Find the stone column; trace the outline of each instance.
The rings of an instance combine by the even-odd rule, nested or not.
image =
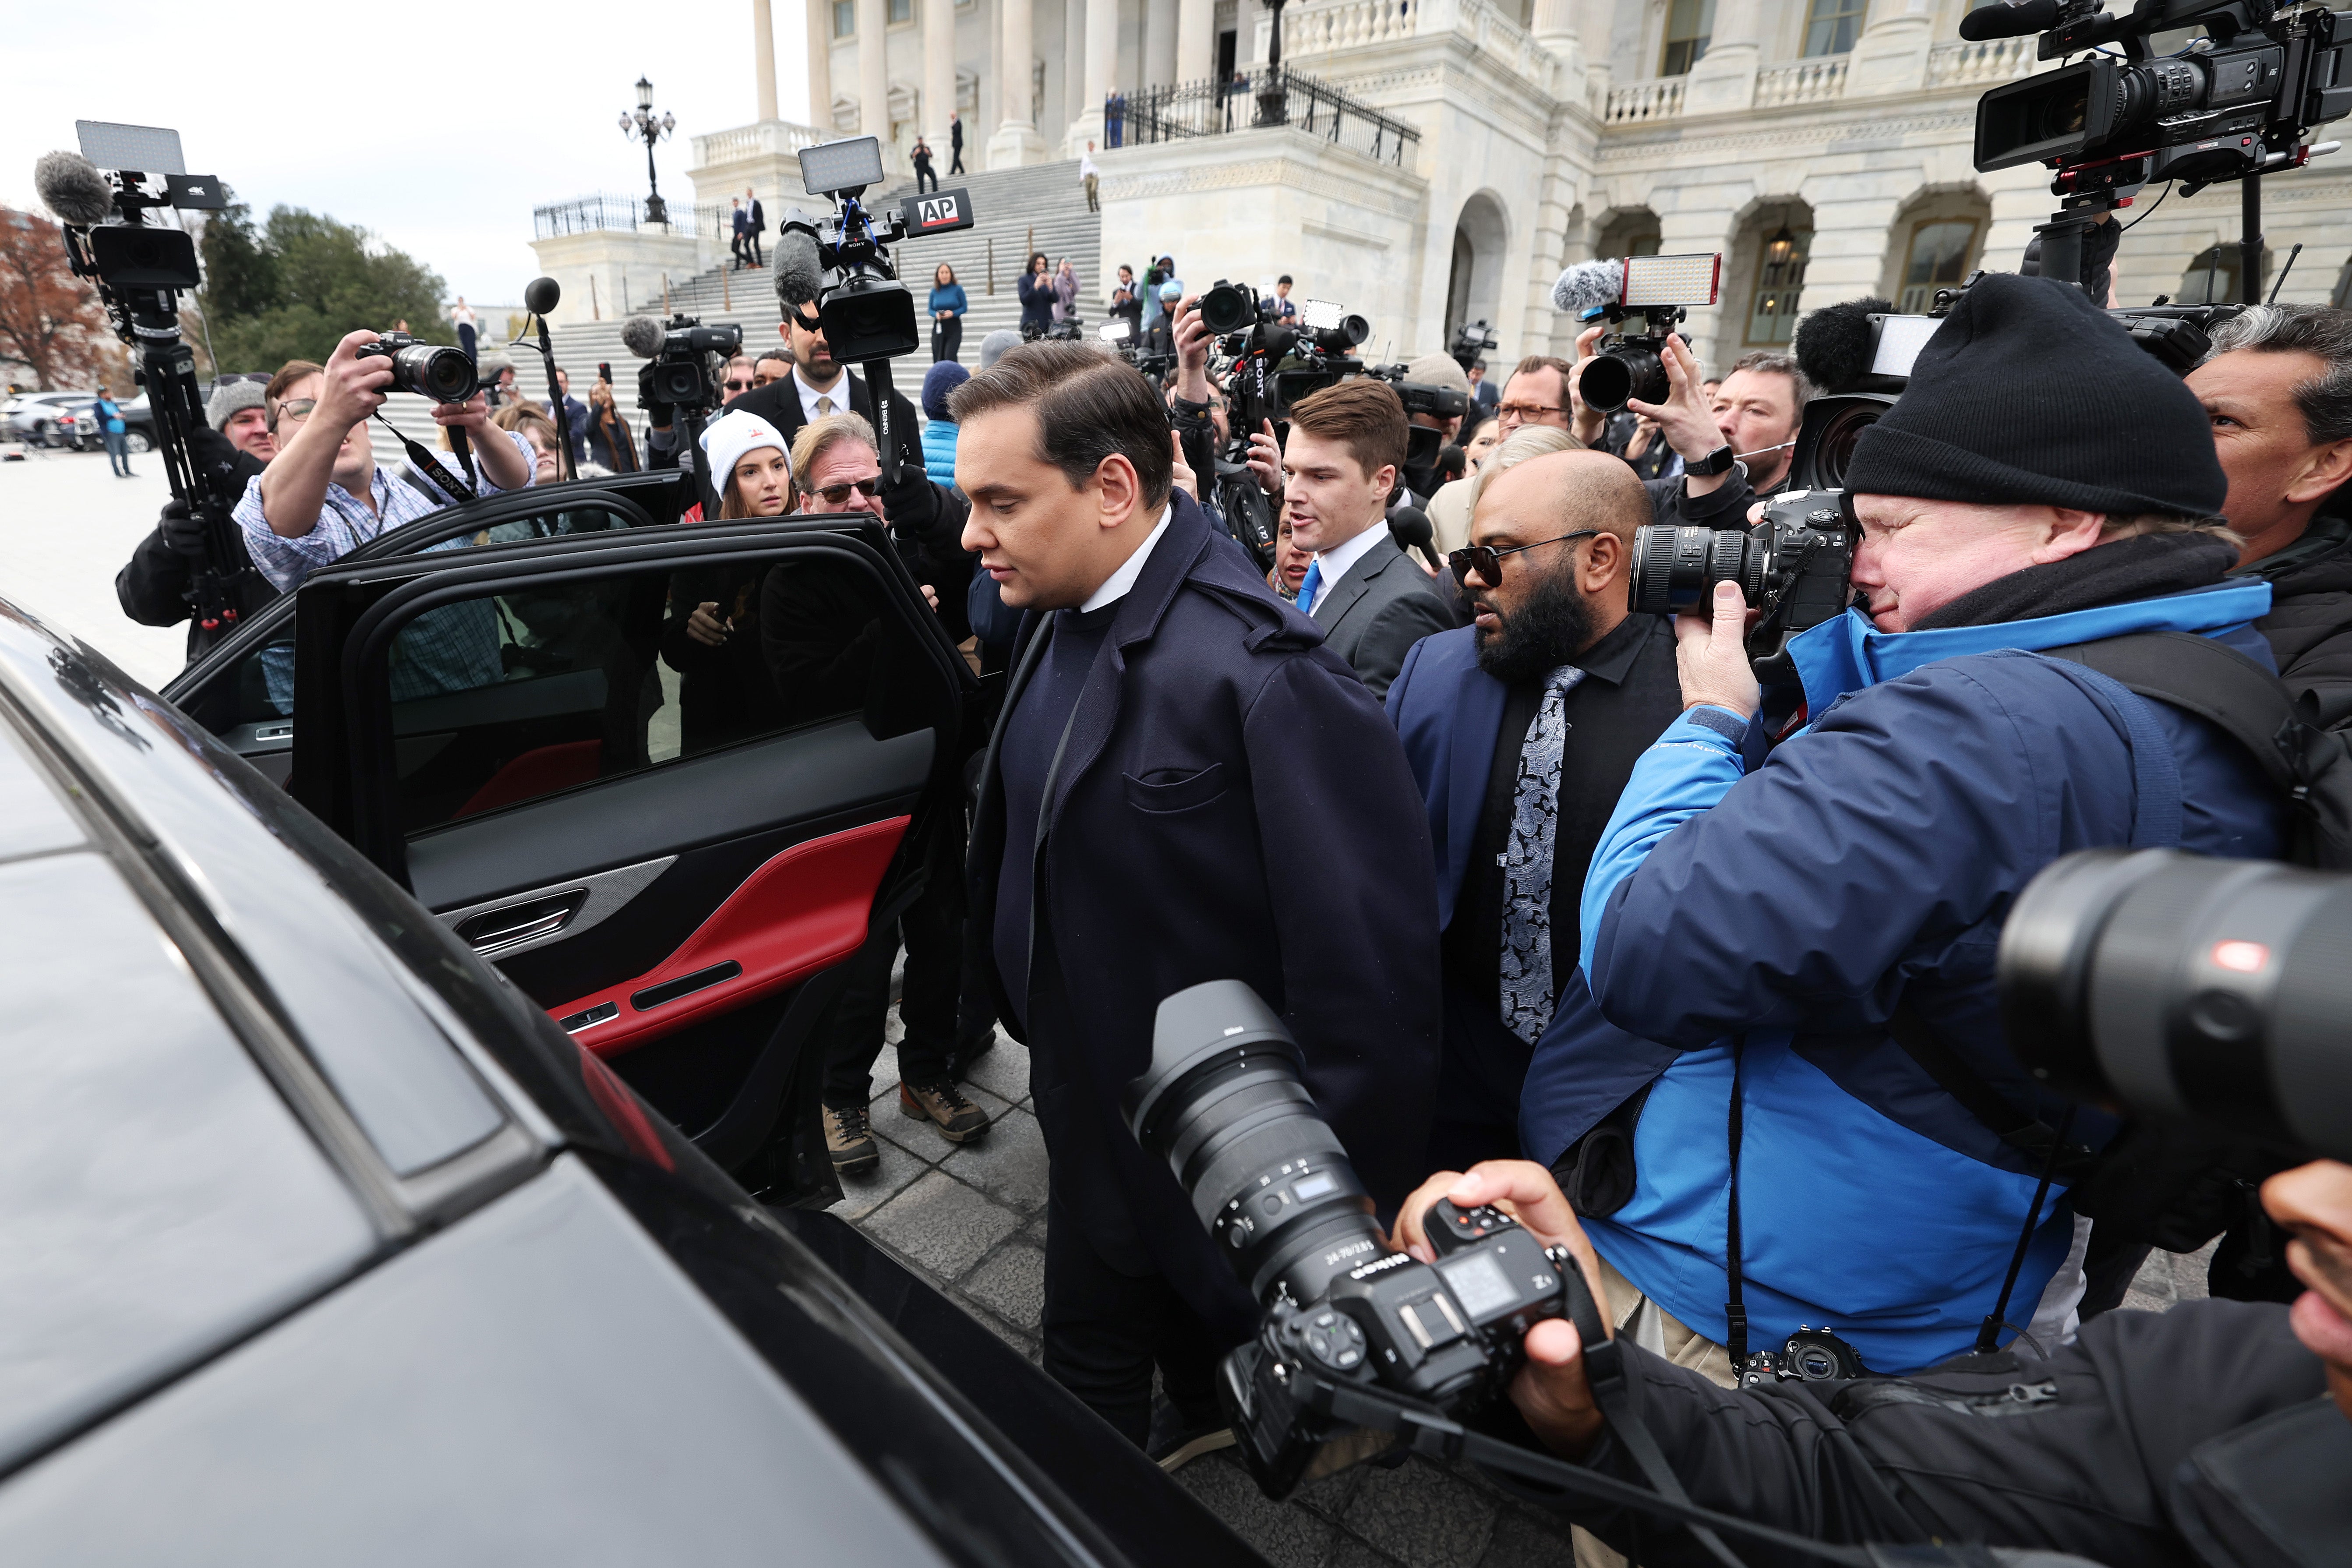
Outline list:
[[[762,121],[779,120],[772,9],[772,0],[752,0],[754,64],[759,119]]]
[[[1761,52],[1762,0],[1717,0],[1712,33],[1706,53],[1686,78],[1684,111],[1685,115],[1748,110],[1751,106]]]
[[[1171,84],[1179,79],[1180,18],[1189,5],[1171,5],[1162,0],[1154,5],[1148,0],[1143,8],[1144,38],[1141,55],[1140,79],[1133,86],[1138,89]]]
[[[890,150],[893,138],[890,119],[887,47],[887,0],[857,0],[857,58],[862,133],[877,136],[884,145],[885,168],[891,167]]]
[[[807,61],[810,123],[828,137],[833,135],[833,93],[830,67],[832,47],[830,18],[831,6],[823,0],[804,0],[807,43]]]
[[[1584,57],[1579,36],[1576,14],[1579,0],[1535,0],[1531,18],[1531,32],[1537,43],[1561,58],[1563,82],[1580,79],[1584,70]]]
[[[1082,143],[1069,140],[1076,121],[1087,112],[1085,75],[1086,43],[1090,18],[1087,0],[1063,0],[1063,35],[1060,53],[1062,99],[1058,111],[1048,122],[1063,127],[1060,136],[1064,156],[1074,156]]]
[[[1844,96],[1884,95],[1917,92],[1926,86],[1933,37],[1934,18],[1929,0],[1875,0],[1850,58]]]
[[[1084,0],[1083,99],[1081,110],[1070,122],[1066,143],[1067,156],[1076,157],[1084,153],[1090,141],[1101,151],[1104,142],[1104,102],[1117,84],[1119,8],[1118,0]],[[1074,59],[1066,63],[1066,70],[1078,63]]]
[[[1008,168],[1047,162],[1047,150],[1035,127],[1032,86],[1034,48],[1034,24],[1032,0],[1002,0],[1001,9],[1003,46],[999,79],[1002,121],[988,144],[988,167]]]
[[[921,101],[919,108],[919,128],[933,148],[936,167],[943,174],[951,162],[949,117],[956,106],[957,79],[955,16],[952,0],[929,0],[922,8],[923,70]]]
[[[1202,81],[1214,73],[1216,48],[1214,19],[1214,0],[1179,0],[1172,80],[1183,82]]]

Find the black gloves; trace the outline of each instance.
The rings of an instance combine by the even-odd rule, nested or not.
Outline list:
[[[639,405],[647,413],[649,424],[652,427],[667,428],[673,422],[673,411],[670,405],[656,400],[653,395],[654,362],[649,360],[640,367],[638,374],[638,389]]]
[[[192,516],[187,502],[175,499],[163,507],[159,519],[159,531],[167,547],[174,552],[194,562],[202,563],[207,554],[206,532],[202,522]]]

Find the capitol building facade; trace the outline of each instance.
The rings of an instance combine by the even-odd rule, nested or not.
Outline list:
[[[2040,68],[2032,37],[1965,43],[1957,27],[1973,0],[1297,0],[1276,12],[1255,0],[808,0],[806,37],[773,39],[765,0],[753,0],[761,120],[696,138],[692,180],[704,204],[758,189],[766,202],[807,205],[793,153],[810,142],[846,134],[879,134],[901,173],[918,135],[927,138],[949,183],[949,106],[961,115],[968,172],[1071,160],[1092,141],[1100,174],[1102,268],[1170,252],[1187,284],[1295,275],[1302,296],[1333,299],[1375,323],[1370,349],[1401,357],[1438,348],[1461,321],[1486,319],[1499,340],[1489,360],[1567,351],[1574,331],[1549,300],[1560,268],[1594,256],[1720,251],[1721,303],[1693,313],[1688,331],[1709,364],[1789,342],[1801,310],[1874,293],[1916,310],[1977,266],[2011,270],[2054,204],[2040,165],[1979,174],[1970,157],[1977,98]],[[2240,192],[2224,184],[2190,195],[2142,194],[2116,268],[2117,303],[2235,296]],[[2281,299],[2341,300],[2352,270],[2352,153],[2263,182],[2267,281],[2301,244]],[[774,72],[800,59],[821,126],[792,125],[775,117]]]

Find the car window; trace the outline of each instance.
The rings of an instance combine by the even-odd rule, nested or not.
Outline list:
[[[918,679],[915,637],[868,566],[831,551],[756,556],[679,570],[638,570],[528,582],[505,591],[435,605],[402,624],[380,659],[391,721],[400,825],[407,834],[844,716],[863,716],[877,733],[898,733],[930,720],[898,716],[900,707],[921,709],[938,677]]]

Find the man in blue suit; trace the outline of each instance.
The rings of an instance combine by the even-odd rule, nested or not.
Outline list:
[[[1504,443],[1475,481],[1471,546],[1450,558],[1476,618],[1472,626],[1426,637],[1412,648],[1386,700],[1425,804],[1438,879],[1445,1045],[1432,1149],[1433,1168],[1465,1169],[1479,1159],[1517,1157],[1520,1089],[1532,1054],[1558,1017],[1590,1010],[1577,966],[1579,897],[1593,847],[1637,759],[1681,711],[1673,636],[1663,620],[1628,612],[1627,575],[1633,531],[1653,515],[1641,484],[1621,460],[1595,451],[1544,451],[1531,443]],[[1579,1085],[1596,1123],[1640,1085],[1627,1068],[1659,1053],[1627,1037],[1617,1052],[1597,1049]]]
[[[1090,344],[1043,342],[1016,348],[954,392],[959,480],[972,504],[963,540],[1022,618],[1002,714],[983,763],[971,847],[969,945],[1009,1030],[1030,1046],[1034,1100],[1051,1158],[1043,1354],[1045,1369],[1130,1438],[1171,1466],[1225,1431],[1212,1385],[1218,1352],[1253,1334],[1259,1314],[1167,1167],[1146,1157],[1118,1118],[1120,1090],[1149,1064],[1155,1009],[1170,993],[1212,979],[1243,979],[1285,1018],[1299,1044],[1303,1080],[1377,1202],[1391,1208],[1422,1177],[1438,1064],[1437,895],[1412,777],[1378,705],[1310,620],[1276,599],[1253,564],[1173,483],[1173,455],[1163,405],[1141,375]],[[1155,1365],[1170,1399],[1156,1423],[1150,1402]]]

